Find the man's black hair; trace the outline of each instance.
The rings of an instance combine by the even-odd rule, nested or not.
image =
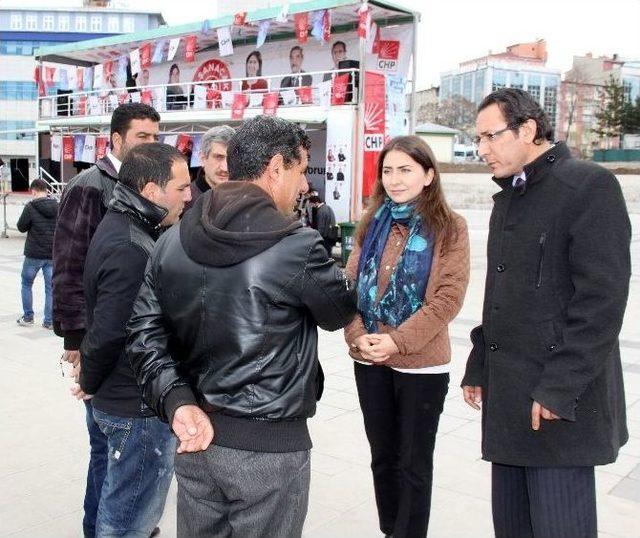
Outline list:
[[[48,187],[47,183],[43,180],[38,178],[38,179],[33,180],[30,185],[30,190],[32,190],[38,192],[46,192],[48,191]]]
[[[147,183],[154,182],[163,189],[172,178],[172,167],[175,161],[186,161],[185,157],[173,146],[162,143],[147,143],[135,146],[128,152],[123,161],[119,174],[119,182],[137,192],[141,192]]]
[[[229,142],[227,149],[227,161],[229,180],[254,180],[259,178],[264,172],[271,159],[277,154],[282,155],[287,170],[296,163],[300,163],[302,159],[302,151],[310,151],[311,144],[308,135],[296,124],[280,118],[261,115],[246,121],[236,132]]]
[[[529,119],[533,119],[536,123],[536,135],[534,141],[537,144],[541,144],[544,140],[553,141],[553,129],[547,115],[537,101],[527,92],[521,89],[509,88],[502,88],[493,92],[483,99],[478,108],[478,113],[493,104],[498,106],[509,127],[514,131]]]
[[[123,139],[130,127],[131,120],[135,119],[140,120],[148,119],[159,124],[161,118],[157,111],[149,105],[142,103],[126,103],[117,107],[113,112],[111,120],[111,138],[114,133],[119,133]]]

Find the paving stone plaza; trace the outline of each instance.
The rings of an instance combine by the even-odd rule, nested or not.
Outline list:
[[[20,275],[24,237],[14,230],[9,230],[9,238],[0,238],[0,407],[3,411],[0,426],[0,536],[36,538],[75,538],[81,534],[82,504],[89,446],[84,423],[84,406],[69,396],[70,379],[62,377],[58,362],[62,341],[40,326],[43,297],[42,279],[33,287],[37,326],[25,328],[15,324],[20,314]],[[304,533],[305,538],[366,538],[379,536],[369,464],[369,454],[356,394],[352,364],[347,355],[341,332],[320,334],[320,356],[326,376],[326,391],[310,424],[313,439],[311,497]],[[485,538],[492,536],[490,501],[490,465],[480,459],[480,415],[464,404],[459,385],[470,345],[468,334],[480,320],[485,269],[485,251],[489,209],[459,209],[469,223],[472,257],[471,280],[464,307],[451,328],[453,351],[451,382],[440,425],[436,447],[433,504],[429,536],[440,538],[468,537]],[[636,264],[621,342],[630,436],[616,463],[597,469],[598,525],[601,537],[640,537],[640,327],[640,279],[637,273],[640,256],[640,212],[631,215],[634,232],[632,259]],[[161,524],[161,538],[175,537],[176,488],[173,484]],[[14,226],[25,198],[14,197],[7,209],[9,225]]]

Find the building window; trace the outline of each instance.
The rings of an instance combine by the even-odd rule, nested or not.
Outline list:
[[[131,16],[125,16],[123,19],[123,24],[122,28],[123,32],[128,33],[134,32],[135,30],[135,21],[133,17]]]
[[[540,102],[540,86],[538,85],[529,85],[527,89],[527,91],[539,104]]]
[[[501,88],[506,88],[506,78],[507,74],[506,71],[495,69],[493,74],[492,87],[492,91],[495,91]]]
[[[98,32],[102,31],[102,17],[100,16],[91,16],[90,21],[90,30],[93,32]]]
[[[472,101],[472,92],[473,76],[473,72],[463,74],[463,90],[462,94],[465,100]]]
[[[544,91],[544,110],[548,116],[553,127],[555,130],[556,120],[557,93],[557,87],[553,86],[551,87],[547,86]]]
[[[109,16],[108,19],[108,32],[113,33],[118,33],[120,24],[119,23],[119,17],[117,16]]]
[[[474,101],[477,105],[481,102],[484,97],[484,92],[485,74],[486,70],[485,69],[476,72],[475,81],[475,89]]]
[[[58,30],[62,32],[68,32],[70,28],[70,20],[68,15],[59,15],[58,18]]]
[[[20,14],[12,14],[10,18],[10,29],[13,30],[22,30],[22,15]]]
[[[511,72],[511,78],[510,87],[516,89],[523,89],[524,85],[524,78],[522,73],[517,72],[513,72],[512,74]]]
[[[627,79],[623,81],[623,86],[624,98],[625,102],[631,102],[632,84],[630,80]]]
[[[86,16],[82,15],[76,15],[75,20],[75,31],[78,32],[86,32],[87,30],[87,21]]]
[[[42,20],[42,29],[45,31],[52,31],[54,28],[54,16],[50,14],[46,14],[48,15],[43,15]]]
[[[27,30],[31,30],[32,31],[37,29],[37,16],[34,14],[30,14],[26,15],[25,25],[25,29]]]

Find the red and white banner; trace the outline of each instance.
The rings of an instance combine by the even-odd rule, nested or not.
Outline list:
[[[243,93],[235,93],[233,100],[231,118],[235,120],[239,120],[243,119],[246,106],[247,102],[246,97]]]
[[[323,41],[328,42],[331,36],[331,13],[329,9],[326,9],[324,13],[322,22],[323,26]]]
[[[306,44],[308,40],[309,28],[309,16],[306,12],[304,13],[298,13],[294,15],[295,27],[295,31],[298,42],[302,44]]]
[[[358,35],[361,38],[366,39],[369,34],[369,30],[371,23],[371,12],[369,8],[366,4],[363,4],[359,10]]]
[[[190,135],[185,134],[180,134],[177,139],[176,145],[176,149],[185,156],[191,151],[193,146],[193,142]]]
[[[50,87],[54,85],[54,80],[56,71],[56,67],[50,67],[46,66],[45,69],[45,73],[44,82],[46,87]]]
[[[197,38],[194,34],[194,36],[189,36],[186,38],[185,51],[185,62],[191,63],[195,61],[195,56],[197,44]]]
[[[141,92],[141,102],[150,106],[152,106],[153,100],[153,93],[151,89],[143,89]]]
[[[310,86],[302,86],[296,89],[299,100],[301,104],[313,104],[313,88]]]
[[[234,26],[243,26],[245,23],[247,12],[245,11],[243,12],[239,12],[234,15]]]
[[[99,136],[96,140],[96,161],[100,159],[105,157],[107,153],[108,143],[108,138],[103,136]]]
[[[385,143],[386,78],[384,74],[366,71],[365,75],[364,96],[364,141],[363,196],[371,196],[377,172],[377,165],[378,157]]]
[[[140,62],[141,68],[148,68],[151,64],[151,45],[152,44],[148,43],[141,46],[139,50],[140,50]]]
[[[350,77],[349,73],[342,73],[334,76],[332,89],[331,101],[331,105],[341,105],[345,103],[346,99],[346,95]]]
[[[66,162],[74,162],[74,149],[75,151],[74,142],[74,136],[63,136],[62,141],[63,139],[62,150],[62,160]]]
[[[263,101],[263,114],[272,116],[276,115],[277,110],[278,106],[279,96],[279,92],[272,92],[264,94]]]

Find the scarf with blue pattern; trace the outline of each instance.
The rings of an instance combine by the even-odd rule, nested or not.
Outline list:
[[[415,205],[411,203],[399,204],[395,203],[387,197],[373,218],[364,240],[358,266],[358,308],[368,333],[377,333],[377,321],[396,328],[422,306],[429,277],[433,253],[433,244],[430,234],[423,233],[421,216],[414,212]],[[409,229],[407,242],[389,281],[387,288],[377,302],[378,288],[378,271],[391,228],[394,223],[406,225]]]

